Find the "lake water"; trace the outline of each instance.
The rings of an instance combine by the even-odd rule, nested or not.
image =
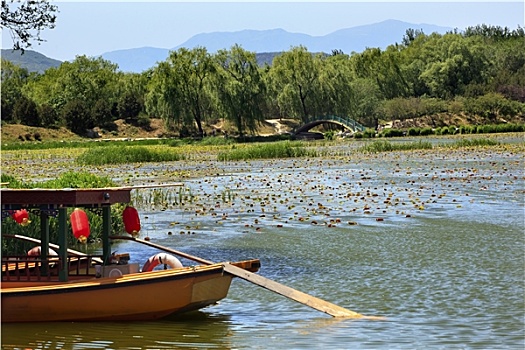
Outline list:
[[[142,238],[213,261],[226,261],[259,258],[262,264],[259,274],[362,314],[387,317],[384,321],[336,319],[242,280],[234,279],[228,297],[217,305],[184,316],[155,322],[2,324],[2,349],[422,349],[523,349],[525,345],[524,243],[525,177],[523,153],[502,147],[486,149],[388,153],[376,155],[344,155],[322,159],[311,159],[198,164],[192,166],[211,166],[220,170],[217,175],[184,181],[186,194],[193,196],[181,205],[176,203],[178,192],[164,193],[165,203],[141,208]],[[130,253],[132,260],[142,263],[156,251],[151,248],[120,241],[113,250]],[[161,298],[170,298],[170,291],[151,291]],[[162,166],[174,171],[185,165],[172,163]],[[195,263],[182,260],[187,266]]]

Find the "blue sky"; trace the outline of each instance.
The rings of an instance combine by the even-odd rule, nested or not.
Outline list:
[[[59,8],[56,29],[42,31],[42,37],[48,42],[33,45],[32,49],[52,58],[64,61],[73,59],[78,55],[97,56],[109,51],[147,46],[162,48],[174,48],[198,33],[252,29],[259,30],[281,28],[288,31],[320,36],[345,28],[374,23],[389,19],[394,19],[416,24],[425,23],[461,29],[483,23],[516,29],[519,25],[524,28],[525,7],[523,0],[503,1],[386,1],[339,1],[327,2],[299,1],[283,2],[274,0],[270,1],[205,2],[187,1],[163,1],[155,2],[133,1],[93,1],[89,2],[73,1],[53,1]],[[2,31],[2,48],[11,48],[12,41],[7,31]]]

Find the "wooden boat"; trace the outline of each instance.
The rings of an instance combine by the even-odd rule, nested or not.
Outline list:
[[[223,272],[223,263],[205,266],[185,267],[176,269],[162,270],[124,274],[113,277],[88,277],[67,282],[51,281],[30,282],[26,281],[2,282],[2,309],[1,314],[2,322],[82,321],[122,321],[159,319],[169,315],[196,310],[216,303],[227,296],[233,276]],[[256,260],[232,264],[242,268],[250,268],[258,265]]]
[[[214,264],[210,262],[190,267],[178,267],[164,270],[140,271],[139,263],[130,263],[121,259],[116,260],[105,247],[106,255],[90,256],[48,242],[46,227],[47,218],[43,217],[44,225],[42,240],[2,232],[2,238],[20,239],[38,243],[42,252],[49,251],[49,247],[58,248],[58,255],[2,256],[1,322],[87,321],[148,320],[158,319],[170,315],[199,309],[216,303],[227,296],[234,275],[224,272],[224,263]],[[54,211],[60,220],[65,221],[65,207],[81,207],[107,210],[112,203],[129,203],[131,188],[114,189],[64,190],[20,190],[2,189],[2,220],[7,219],[13,211],[22,208],[29,210],[35,209],[44,217]],[[255,273],[260,267],[259,259],[231,263],[235,266]],[[63,245],[67,246],[67,235],[64,225],[59,235]],[[103,240],[108,246],[111,238],[106,230],[103,234]],[[111,220],[108,214],[103,220]],[[106,221],[104,227],[112,227]],[[139,242],[147,243],[139,239],[133,239]]]
[[[33,238],[2,232],[1,239],[22,239],[39,244],[41,256],[16,256],[2,255],[1,311],[1,322],[89,321],[111,321],[154,320],[170,315],[199,309],[216,303],[227,296],[233,277],[238,277],[335,317],[371,318],[301,292],[256,274],[260,267],[260,261],[256,259],[234,262],[216,263],[147,241],[130,236],[111,236],[111,205],[118,203],[130,203],[132,186],[123,188],[50,190],[46,189],[15,189],[1,188],[2,220],[8,220],[16,210],[25,210],[40,215],[40,239]],[[102,216],[102,254],[97,256],[84,254],[67,248],[68,240],[67,208],[86,208]],[[190,267],[181,266],[173,256],[153,257],[153,264],[141,270],[138,263],[129,263],[129,256],[124,255],[116,256],[110,252],[111,241],[116,239],[127,239],[200,263]],[[49,242],[49,216],[57,217],[58,223],[58,244]],[[160,271],[151,269],[159,262],[163,264],[170,264],[172,268]],[[58,250],[56,255],[49,254],[49,247]]]

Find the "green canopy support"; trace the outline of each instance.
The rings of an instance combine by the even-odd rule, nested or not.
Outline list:
[[[41,251],[42,261],[45,262],[49,255],[49,216],[44,210],[40,210],[40,228],[41,236],[40,241],[41,239]],[[46,263],[42,263],[41,268],[41,276],[48,276],[49,272],[49,265]]]
[[[58,233],[59,257],[62,263],[59,268],[59,281],[68,281],[68,254],[67,250],[68,246],[67,231],[67,208],[62,207],[58,209]]]
[[[103,255],[104,265],[109,264],[111,256],[111,250],[109,237],[111,233],[111,209],[109,205],[102,207],[102,214],[103,222],[102,233],[103,251]]]

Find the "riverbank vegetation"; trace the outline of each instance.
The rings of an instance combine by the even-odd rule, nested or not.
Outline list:
[[[66,62],[41,74],[31,73],[6,61],[2,61],[1,73],[2,93],[2,123],[13,123],[50,128],[65,128],[84,137],[89,129],[99,128],[100,132],[111,135],[118,120],[125,120],[138,128],[149,129],[151,118],[161,118],[169,132],[165,136],[176,135],[181,137],[229,134],[234,131],[239,137],[254,133],[264,120],[280,118],[296,119],[303,123],[319,116],[332,115],[349,117],[374,130],[384,123],[393,123],[393,128],[406,131],[425,118],[427,127],[449,133],[451,124],[458,128],[486,124],[523,123],[525,111],[525,33],[523,28],[511,29],[480,25],[444,34],[426,34],[416,30],[408,30],[400,42],[385,49],[369,48],[360,53],[345,53],[337,51],[327,54],[310,53],[304,46],[294,47],[275,58],[270,66],[258,67],[253,53],[236,46],[211,54],[205,48],[181,49],[171,52],[168,58],[151,69],[140,74],[120,72],[116,65],[101,58],[78,57],[71,62]],[[233,131],[223,129],[218,120],[229,122]],[[21,140],[27,140],[27,135],[19,135]]]

